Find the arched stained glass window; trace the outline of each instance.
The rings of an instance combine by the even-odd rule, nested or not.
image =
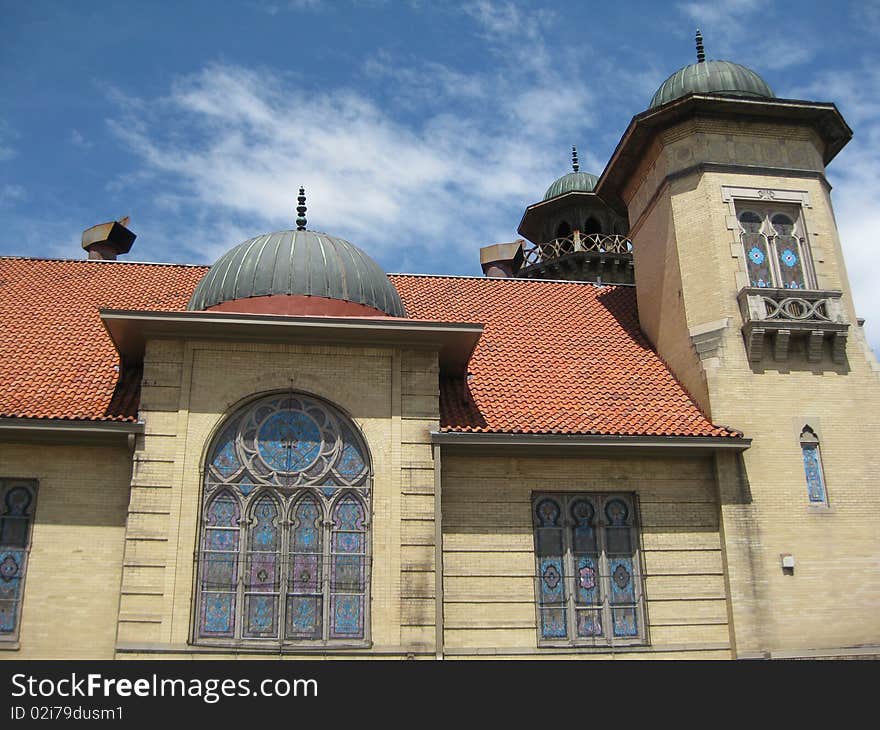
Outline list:
[[[740,213],[738,218],[741,229],[740,237],[745,251],[750,282],[751,286],[760,287],[772,287],[774,283],[768,251],[767,238],[761,231],[762,225],[762,217],[755,212],[750,210]]]
[[[827,505],[827,495],[818,437],[813,429],[807,424],[800,434],[800,443],[809,499],[811,504]]]
[[[18,638],[28,554],[30,550],[30,543],[36,496],[36,483],[31,481],[6,479],[0,479],[0,641],[14,641]]]
[[[260,399],[230,416],[211,445],[205,470],[201,544],[199,555],[199,601],[195,639],[202,643],[307,646],[321,646],[330,643],[361,643],[367,639],[369,606],[368,595],[370,561],[369,516],[371,477],[367,447],[352,422],[334,407],[315,398],[297,394],[277,394]]]
[[[573,494],[536,494],[533,499],[536,559],[536,587],[539,645],[553,646],[568,645],[607,646],[642,643],[646,640],[645,603],[638,558],[638,537],[634,495]]]
[[[789,289],[804,289],[806,285],[799,238],[794,235],[794,222],[788,215],[777,213],[771,217],[771,222],[775,236],[775,246],[780,274],[780,286]]]

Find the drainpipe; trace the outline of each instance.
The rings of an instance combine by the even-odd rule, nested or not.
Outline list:
[[[442,521],[442,473],[441,446],[436,443],[432,445],[434,465],[435,528],[435,648],[437,661],[444,659],[444,617],[443,566]]]

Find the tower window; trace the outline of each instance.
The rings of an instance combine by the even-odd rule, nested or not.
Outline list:
[[[740,228],[740,237],[746,258],[750,285],[756,287],[770,287],[790,289],[816,288],[809,247],[805,238],[799,210],[791,208],[782,209],[766,207],[751,206],[738,211],[737,217]]]
[[[594,234],[598,234],[602,232],[600,223],[596,218],[591,216],[585,221],[584,226],[584,233],[588,235]]]
[[[641,644],[646,642],[644,595],[639,564],[638,531],[633,494],[535,494],[532,501],[536,562],[535,579],[539,646],[607,646]]]
[[[371,477],[367,447],[349,419],[331,405],[302,394],[268,396],[233,415],[212,444],[205,470],[195,635],[197,643],[264,645],[282,647],[364,644],[368,631],[370,566],[369,553],[369,514]]]
[[[827,495],[818,437],[810,426],[805,426],[800,436],[800,444],[807,485],[808,497],[811,504],[827,504]]]
[[[558,224],[556,232],[556,238],[565,238],[571,235],[572,231],[570,226],[567,221],[563,221]]]
[[[30,550],[36,491],[36,482],[26,480],[0,479],[0,641],[14,641],[18,638],[28,554]]]

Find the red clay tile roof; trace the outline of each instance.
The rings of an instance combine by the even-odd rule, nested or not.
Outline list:
[[[208,267],[75,260],[48,260],[0,257],[0,417],[15,417],[131,421],[136,419],[139,396],[140,375],[137,369],[118,375],[119,357],[98,315],[99,308],[113,308],[172,311],[184,309],[194,287]]]
[[[708,422],[643,337],[637,323],[634,289],[572,283],[434,276],[391,275],[411,318],[484,323],[485,329],[469,365],[471,380],[443,378],[440,384],[441,429],[449,431],[655,435],[724,436],[735,434]],[[137,418],[141,373],[136,365],[119,374],[119,357],[97,313],[102,308],[182,312],[195,286],[209,267],[78,260],[49,260],[0,257],[0,417],[131,421]]]
[[[634,287],[602,287],[581,283],[429,276],[391,275],[411,318],[484,323],[484,332],[469,364],[469,379],[442,379],[440,392],[441,426],[443,431],[694,436],[728,436],[739,435],[709,422],[642,335],[638,322]]]

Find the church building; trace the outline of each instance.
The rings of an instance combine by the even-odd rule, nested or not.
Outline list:
[[[733,62],[707,60],[698,32],[697,61],[673,73],[630,123],[600,176],[581,171],[578,160],[522,216],[516,241],[476,248],[485,277],[385,273],[366,252],[344,239],[308,229],[305,191],[300,188],[295,229],[261,234],[230,249],[211,266],[125,262],[136,237],[124,220],[93,226],[82,235],[87,259],[0,257],[0,658],[335,658],[708,658],[880,657],[880,461],[864,448],[880,430],[880,371],[854,307],[824,169],[853,135],[834,103],[777,98],[758,73]]]

